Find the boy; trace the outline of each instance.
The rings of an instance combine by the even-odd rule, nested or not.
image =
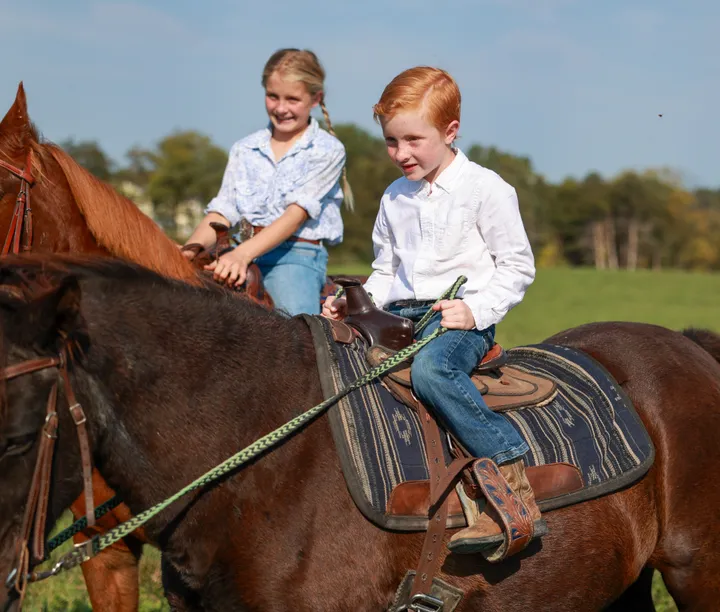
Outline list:
[[[390,185],[383,196],[372,235],[375,254],[374,269],[365,286],[378,306],[417,322],[431,306],[436,313],[421,335],[426,337],[441,325],[449,330],[417,353],[410,369],[415,393],[424,404],[430,407],[471,455],[493,459],[516,494],[522,498],[535,522],[536,536],[546,532],[525,473],[522,457],[529,448],[506,418],[490,410],[468,375],[494,344],[495,327],[512,307],[519,303],[535,275],[534,260],[519,210],[516,191],[495,173],[472,162],[454,146],[460,123],[460,94],[457,84],[447,72],[429,67],[416,67],[399,74],[385,89],[374,109],[374,118],[380,122],[391,159],[405,175]],[[470,553],[498,546],[503,540],[502,529],[492,510],[482,512],[460,485],[459,491],[469,526],[454,535],[448,546],[453,552]],[[468,277],[461,299],[445,300],[434,306],[433,301],[461,275]],[[323,315],[337,319],[344,318],[346,302],[329,297],[323,306]]]

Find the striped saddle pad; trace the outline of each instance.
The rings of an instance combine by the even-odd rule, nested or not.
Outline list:
[[[582,475],[583,488],[540,503],[541,510],[546,511],[602,496],[634,482],[645,474],[654,461],[654,447],[646,430],[628,397],[603,366],[583,352],[571,348],[540,343],[508,350],[508,365],[519,370],[553,378],[559,391],[549,403],[502,412],[531,448],[524,458],[526,466],[541,466],[553,463],[566,463],[577,467]],[[379,527],[403,531],[425,530],[426,518],[398,516],[391,511],[389,505],[393,491],[404,484],[428,480],[428,470],[420,422],[414,411],[394,398],[378,379],[340,400],[329,412],[331,429],[348,487],[354,501],[363,514]],[[320,317],[305,317],[313,333],[324,395],[328,398],[371,369],[366,359],[367,346],[361,338],[350,344],[335,343],[327,320]]]

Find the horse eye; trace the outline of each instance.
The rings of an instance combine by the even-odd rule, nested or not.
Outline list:
[[[7,457],[22,455],[31,449],[34,443],[36,436],[33,434],[8,440],[0,447],[0,459]]]
[[[6,456],[14,456],[23,454],[31,449],[34,441],[33,440],[22,443],[10,444],[6,452]]]

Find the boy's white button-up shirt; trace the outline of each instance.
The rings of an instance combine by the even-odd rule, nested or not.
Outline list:
[[[425,180],[411,181],[403,177],[391,184],[383,195],[372,235],[375,255],[372,274],[364,286],[379,307],[396,301],[410,299],[435,300],[462,274],[469,279],[459,293],[472,312],[478,329],[484,329],[500,322],[510,309],[519,303],[535,276],[534,256],[521,218],[515,189],[494,172],[471,161],[458,149],[456,157],[431,185]]]

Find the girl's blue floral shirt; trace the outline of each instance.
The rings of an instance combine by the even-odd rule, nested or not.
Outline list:
[[[258,131],[235,143],[231,149],[219,194],[207,205],[206,212],[216,212],[222,215],[234,226],[244,216],[252,225],[267,226],[281,216],[289,204],[295,203],[305,209],[309,217],[295,235],[307,239],[322,240],[331,245],[341,243],[343,236],[343,224],[340,209],[343,198],[340,179],[346,156],[344,147],[338,139],[320,127],[316,119],[311,118],[309,127],[287,153],[276,163],[270,144],[271,132],[269,127]]]

